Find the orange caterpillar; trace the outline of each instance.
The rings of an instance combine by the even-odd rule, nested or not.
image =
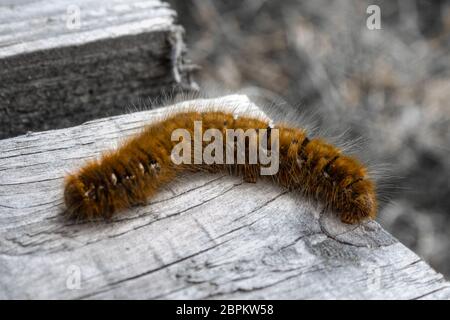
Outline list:
[[[142,204],[162,186],[172,180],[181,170],[206,170],[214,172],[225,170],[242,174],[246,182],[255,182],[260,175],[260,164],[207,164],[176,165],[172,162],[171,152],[177,141],[171,141],[172,131],[180,127],[194,133],[194,121],[202,121],[203,129],[216,128],[224,134],[226,129],[267,129],[270,138],[270,128],[277,128],[279,135],[279,170],[273,177],[279,184],[292,190],[297,190],[307,197],[318,200],[338,214],[341,220],[346,223],[357,223],[367,218],[375,219],[377,211],[377,202],[374,183],[368,176],[367,170],[356,158],[344,154],[336,147],[321,139],[309,139],[304,129],[294,128],[280,124],[274,127],[269,126],[269,121],[257,118],[241,116],[237,118],[231,112],[215,111],[204,112],[187,111],[175,114],[159,122],[149,125],[139,134],[129,140],[118,150],[104,154],[100,159],[89,163],[77,172],[66,177],[64,197],[68,213],[77,218],[85,218],[110,217],[118,211],[138,204]]]

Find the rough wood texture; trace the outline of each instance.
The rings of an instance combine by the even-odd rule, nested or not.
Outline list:
[[[145,1],[139,0],[69,0],[63,1],[29,0],[0,4],[0,138],[9,137],[31,131],[46,130],[71,126],[93,119],[123,113],[143,99],[158,97],[162,91],[175,87],[179,89],[194,90],[196,86],[191,79],[190,72],[191,66],[184,61],[183,29],[174,24],[175,12],[166,4],[158,0]],[[74,16],[73,5],[79,8],[80,28],[73,28],[71,22]]]
[[[255,184],[243,183],[240,177],[202,174],[186,175],[160,192],[147,206],[133,208],[110,222],[76,223],[63,220],[62,184],[64,174],[81,165],[83,161],[116,144],[118,138],[132,134],[146,122],[164,113],[168,109],[159,109],[93,121],[73,128],[36,133],[0,141],[0,298],[245,298],[356,298],[386,298],[391,299],[450,298],[450,285],[421,259],[386,232],[375,221],[359,226],[343,225],[330,214],[291,193],[265,181]],[[227,105],[239,105],[239,110],[259,111],[244,96],[229,96],[220,101]],[[73,275],[81,275],[80,287],[73,286]]]

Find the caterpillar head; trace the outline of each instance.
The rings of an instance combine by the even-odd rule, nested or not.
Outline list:
[[[348,202],[349,204],[341,215],[341,221],[345,223],[355,224],[356,223],[360,223],[368,219],[375,219],[377,212],[377,203],[375,190],[374,185],[372,181],[368,179],[364,179],[352,185],[352,193],[351,198]]]
[[[81,219],[86,219],[90,220],[97,217],[101,214],[99,206],[96,200],[96,194],[95,190],[93,186],[87,186],[82,182],[80,178],[74,175],[69,175],[66,179],[65,184],[64,195],[64,199],[67,209],[66,213],[70,218]]]

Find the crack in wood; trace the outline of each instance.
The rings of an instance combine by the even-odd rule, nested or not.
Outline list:
[[[202,250],[181,258],[161,266],[146,271],[139,274],[128,277],[108,284],[107,290],[101,292],[105,292],[112,289],[116,286],[126,282],[132,281],[162,270],[170,267],[179,263],[190,259],[200,255],[228,242],[233,239],[227,240]],[[77,299],[83,299],[95,296],[98,293],[93,293],[77,297]]]

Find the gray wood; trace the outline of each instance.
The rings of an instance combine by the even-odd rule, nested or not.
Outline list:
[[[52,0],[29,0],[0,3],[0,138],[9,137],[31,131],[38,131],[72,126],[92,119],[119,114],[140,105],[140,100],[160,96],[162,91],[173,90],[196,90],[196,85],[191,78],[192,65],[185,61],[184,54],[183,29],[174,23],[176,14],[167,4],[157,0],[146,1],[138,0]],[[72,22],[74,4],[79,8],[80,28],[74,28]]]
[[[331,214],[323,211],[321,207],[266,181],[253,184],[243,183],[241,178],[207,174],[187,174],[165,188],[148,205],[132,208],[109,222],[75,223],[62,218],[63,207],[63,175],[82,165],[84,161],[117,144],[119,140],[166,113],[168,109],[157,109],[93,121],[71,128],[35,133],[0,141],[0,298],[60,298],[64,299],[105,298],[194,298],[257,299],[262,298],[323,299],[360,298],[415,299],[449,299],[450,284],[418,257],[373,221],[359,226],[343,225]],[[205,101],[207,105],[224,105],[237,106],[237,112],[259,112],[244,96],[229,96],[220,100]],[[197,100],[195,104],[199,106],[204,102]],[[76,284],[80,274],[79,289]]]

